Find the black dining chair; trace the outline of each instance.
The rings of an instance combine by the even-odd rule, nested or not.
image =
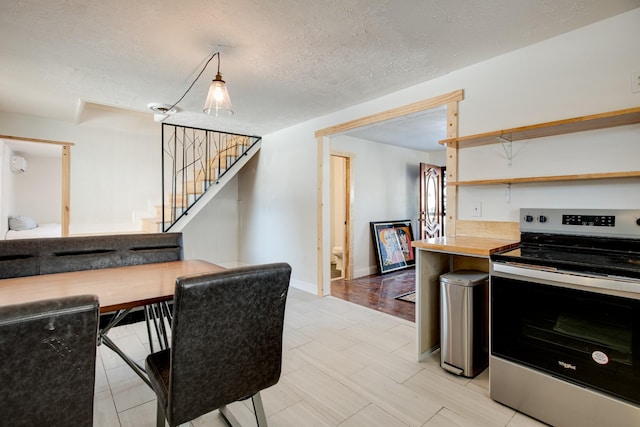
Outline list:
[[[98,298],[91,294],[38,301],[0,307],[0,413],[2,425],[63,427],[72,426],[92,426],[94,395],[97,335],[99,310]]]
[[[286,262],[230,269],[220,272],[178,278],[174,298],[171,344],[170,348],[149,355],[146,359],[146,370],[157,397],[157,426],[164,426],[166,419],[172,427],[181,424],[218,409],[229,425],[239,424],[226,405],[241,400],[252,399],[257,423],[259,427],[268,425],[259,392],[279,382],[281,372],[284,313],[292,268]]]

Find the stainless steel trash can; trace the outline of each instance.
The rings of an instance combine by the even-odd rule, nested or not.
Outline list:
[[[466,377],[474,377],[488,366],[488,273],[471,270],[460,270],[440,275],[441,313],[441,367],[449,372]]]

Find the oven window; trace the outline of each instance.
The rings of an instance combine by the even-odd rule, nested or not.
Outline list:
[[[640,303],[635,300],[541,284],[491,276],[491,354],[531,367],[579,384],[588,386],[640,403],[640,350],[637,335],[640,331]]]
[[[536,308],[523,314],[522,318],[523,334],[530,339],[539,341],[542,346],[548,343],[572,350],[589,354],[598,349],[606,349],[609,357],[621,363],[631,364],[632,349],[631,344],[632,312],[631,307],[613,302],[607,302],[574,294],[570,300],[563,298],[564,304],[559,304],[558,290],[544,289],[548,286],[540,285],[543,289],[538,289],[529,297],[534,298]]]
[[[579,351],[588,352],[591,347],[604,347],[611,350],[611,356],[616,361],[630,365],[632,352],[631,343],[631,311],[629,307],[618,306],[619,311],[603,313],[603,317],[593,320],[587,317],[587,313],[568,313],[558,314],[552,328],[552,332],[557,335],[555,339],[563,340],[565,346]],[[530,325],[535,328],[534,320]],[[606,306],[610,309],[616,306]]]

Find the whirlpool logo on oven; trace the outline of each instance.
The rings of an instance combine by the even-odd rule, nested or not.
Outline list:
[[[564,368],[566,369],[570,369],[575,371],[577,370],[576,366],[566,362],[560,361],[558,361],[558,364]]]
[[[609,363],[609,358],[604,352],[600,351],[594,351],[592,354],[592,359],[597,363],[601,365],[605,365]],[[577,371],[577,367],[575,365],[559,360],[558,365],[566,369],[571,369],[569,370]]]

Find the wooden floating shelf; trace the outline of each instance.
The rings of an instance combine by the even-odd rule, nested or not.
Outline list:
[[[595,173],[551,176],[528,177],[514,178],[507,178],[480,180],[476,180],[449,182],[446,184],[453,186],[473,186],[484,185],[507,184],[534,183],[543,182],[565,181],[588,180],[629,178],[640,177],[640,171],[629,171],[627,172]]]
[[[604,113],[585,116],[502,130],[462,137],[446,139],[439,141],[440,144],[460,148],[465,148],[500,143],[504,141],[515,141],[593,130],[640,123],[640,107],[631,108]]]

